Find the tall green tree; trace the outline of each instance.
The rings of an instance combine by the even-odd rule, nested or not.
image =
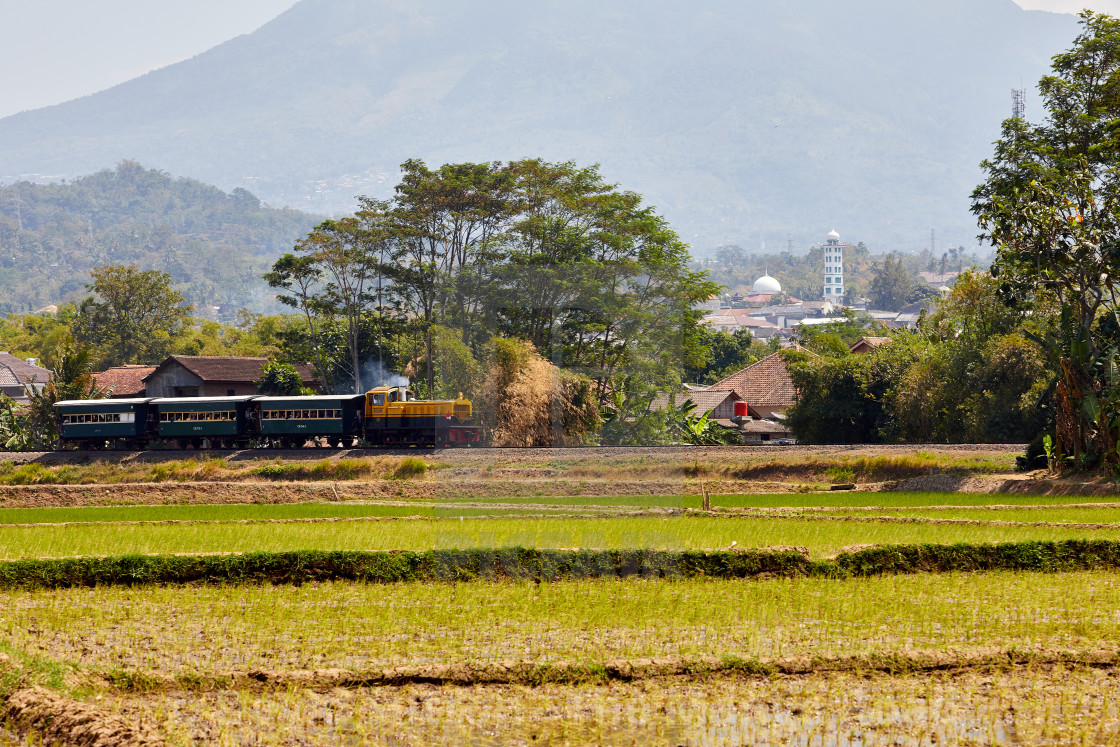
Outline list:
[[[1057,443],[1062,452],[1119,465],[1117,426],[1120,421],[1120,394],[1116,386],[1116,338],[1107,331],[1119,327],[1117,285],[1120,280],[1120,97],[1120,20],[1085,10],[1081,15],[1081,31],[1070,49],[1053,57],[1052,72],[1038,83],[1046,118],[1038,125],[1017,117],[1006,120],[992,157],[981,164],[987,178],[973,193],[973,208],[985,237],[997,248],[996,260],[991,270],[1008,298],[1023,303],[1040,293],[1053,294],[1060,309],[1061,334],[1054,339],[1058,368],[1054,399]]]
[[[296,250],[309,259],[311,264],[300,263],[298,269],[305,275],[311,272],[322,273],[322,288],[312,302],[317,309],[341,318],[344,327],[355,394],[363,392],[361,342],[364,316],[377,301],[375,284],[380,274],[384,246],[392,241],[394,234],[386,219],[383,204],[368,201],[357,215],[322,222],[304,239],[297,243]]]
[[[878,265],[870,286],[869,297],[874,308],[890,311],[897,311],[910,302],[914,284],[901,259],[892,253],[885,256]]]
[[[282,291],[276,295],[277,301],[300,311],[306,324],[307,333],[306,337],[310,344],[316,374],[325,391],[333,391],[333,366],[327,363],[334,357],[329,350],[320,319],[321,313],[325,310],[318,295],[323,283],[323,271],[315,256],[286,253],[277,260],[264,278],[270,287]]]
[[[105,365],[154,362],[168,355],[173,341],[189,324],[192,308],[172,285],[172,278],[168,273],[156,270],[141,271],[134,265],[110,265],[93,268],[90,272],[92,280],[86,287],[96,295],[81,302],[73,322],[74,336],[79,343],[96,346]]]
[[[350,333],[348,348],[356,368],[364,322],[376,309],[376,319],[386,322],[398,307],[405,329],[407,370],[425,379],[424,391],[435,392],[460,376],[435,373],[434,367],[445,355],[433,348],[433,332],[439,326],[454,330],[469,350],[456,352],[481,360],[491,337],[523,338],[555,365],[582,373],[594,381],[596,396],[605,403],[614,378],[625,377],[653,389],[676,389],[685,366],[701,362],[705,352],[694,304],[719,290],[704,273],[689,270],[687,248],[666,222],[635,193],[623,191],[603,179],[597,168],[530,160],[506,164],[451,164],[432,170],[419,161],[408,161],[395,197],[388,203],[361,197],[361,209],[353,216],[323,223],[295,247],[306,263],[283,257],[267,277],[289,305],[303,310],[309,327],[327,328],[326,320],[336,316]],[[373,303],[371,283],[376,276],[381,292]]]

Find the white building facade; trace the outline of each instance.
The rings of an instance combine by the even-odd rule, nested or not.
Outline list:
[[[823,246],[825,267],[824,274],[824,292],[823,299],[837,304],[845,292],[844,281],[843,254],[845,244],[841,243],[839,234],[834,230],[828,234],[827,240]]]

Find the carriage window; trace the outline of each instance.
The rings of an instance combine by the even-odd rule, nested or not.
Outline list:
[[[385,397],[384,393],[376,393],[372,395],[372,406],[383,406],[385,403]]]

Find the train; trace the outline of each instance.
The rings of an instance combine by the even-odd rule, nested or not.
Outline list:
[[[460,394],[456,400],[420,400],[405,386],[383,386],[355,395],[279,396],[255,395],[215,397],[135,398],[60,401],[56,403],[60,450],[179,448],[186,449],[296,448],[309,444],[339,448],[361,445],[373,447],[466,447],[480,442],[480,429],[474,422],[471,402]]]

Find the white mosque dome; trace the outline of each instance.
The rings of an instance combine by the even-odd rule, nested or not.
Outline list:
[[[839,241],[840,237],[839,233],[834,229],[828,233],[828,239]]]
[[[759,278],[753,285],[753,292],[757,294],[774,294],[781,293],[781,287],[779,282],[774,278],[767,274]]]

